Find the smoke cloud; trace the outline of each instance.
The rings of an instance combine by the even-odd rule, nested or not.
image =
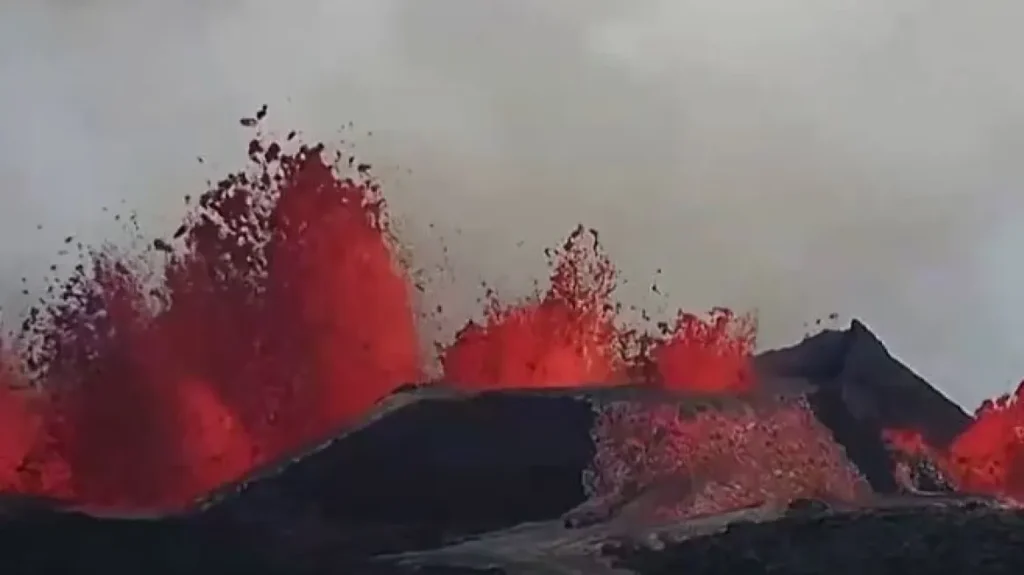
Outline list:
[[[605,0],[244,0],[163,2],[155,0],[1,0],[0,5],[0,198],[0,297],[9,321],[33,299],[22,294],[22,276],[33,296],[68,235],[91,242],[120,237],[111,212],[135,209],[144,229],[166,234],[183,212],[182,196],[242,164],[246,134],[234,120],[267,102],[272,127],[303,130],[310,138],[348,138],[361,156],[375,163],[412,254],[427,269],[447,260],[451,276],[436,277],[428,298],[447,307],[442,336],[474,312],[481,279],[511,297],[525,295],[545,272],[542,249],[559,241],[577,223],[595,227],[626,278],[622,300],[656,310],[724,305],[760,313],[763,346],[789,344],[809,329],[804,324],[832,313],[863,318],[901,358],[966,406],[1006,389],[1024,373],[1024,275],[1017,256],[1023,245],[1024,70],[1016,63],[1024,4],[1009,0],[969,3],[946,0],[634,0],[628,3]],[[665,296],[649,291],[655,279]]]

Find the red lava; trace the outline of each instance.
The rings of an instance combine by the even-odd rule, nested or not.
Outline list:
[[[110,507],[175,507],[271,458],[353,421],[400,385],[421,380],[424,369],[408,271],[399,263],[381,191],[365,167],[315,147],[254,139],[249,146],[250,164],[192,202],[173,243],[156,242],[163,263],[155,269],[143,255],[106,249],[93,252],[48,304],[34,311],[16,335],[13,351],[0,360],[0,488]],[[754,319],[718,308],[706,316],[680,313],[676,323],[657,336],[638,336],[638,330],[620,321],[613,295],[618,273],[599,245],[596,233],[580,228],[553,254],[550,287],[532,298],[507,304],[492,296],[481,322],[469,324],[439,353],[445,382],[462,389],[620,384],[640,377],[672,389],[712,393],[739,393],[753,386],[749,362],[757,334]],[[953,444],[947,459],[966,487],[987,492],[1024,492],[1022,409],[1015,401],[1002,400],[980,410],[977,423]]]
[[[546,292],[517,305],[505,306],[492,295],[482,324],[470,322],[457,336],[455,341],[442,351],[441,359],[445,381],[460,388],[489,389],[505,387],[546,387],[612,383],[623,380],[626,361],[615,324],[611,297],[615,286],[615,269],[600,249],[596,235],[580,227],[575,230],[554,257],[551,284]]]
[[[933,459],[961,490],[973,493],[998,495],[1024,505],[1024,402],[1024,381],[1014,392],[985,402],[976,410],[973,424],[961,434],[947,448],[938,448],[928,445],[919,433],[912,430],[890,431],[889,440],[897,449],[910,454],[922,453]]]

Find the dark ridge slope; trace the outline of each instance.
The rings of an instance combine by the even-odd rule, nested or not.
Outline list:
[[[817,419],[830,430],[836,442],[844,448],[847,458],[859,469],[875,492],[885,494],[897,493],[901,488],[893,474],[893,460],[883,441],[880,429],[855,417],[848,409],[840,392],[828,386],[824,386],[807,394],[809,404]]]
[[[351,545],[353,552],[381,552],[440,545],[448,539],[538,520],[555,518],[586,500],[581,477],[595,454],[590,432],[596,415],[587,400],[570,396],[511,393],[488,393],[470,397],[418,399],[350,434],[343,435],[281,468],[278,472],[250,480],[197,516],[197,521],[215,520],[273,538],[285,531],[282,526],[302,524],[307,532],[333,531],[336,545]]]
[[[756,371],[764,376],[803,379],[818,387],[836,391],[849,412],[858,420],[876,429],[911,429],[920,431],[926,440],[938,447],[945,447],[970,424],[971,418],[963,410],[890,354],[880,340],[861,322],[854,320],[846,331],[827,330],[805,339],[795,346],[761,353],[755,360]]]

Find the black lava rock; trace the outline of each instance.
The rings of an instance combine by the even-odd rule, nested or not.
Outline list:
[[[795,514],[770,522],[733,524],[723,532],[668,545],[656,550],[638,546],[609,548],[616,565],[639,575],[771,574],[832,575],[893,574],[946,575],[951,573],[977,575],[1010,575],[1024,570],[1024,516],[1019,512],[982,507],[966,508],[959,506],[917,506],[905,508],[860,511],[855,513],[815,515]]]
[[[0,573],[181,574],[314,575],[340,573],[384,575],[408,571],[374,557],[444,547],[530,522],[552,522],[562,530],[565,514],[589,501],[582,480],[596,453],[592,435],[599,404],[611,395],[649,402],[686,400],[647,388],[510,391],[461,396],[417,386],[403,391],[401,404],[371,416],[365,425],[340,434],[211,494],[186,514],[157,517],[96,517],[53,502],[0,501]],[[736,524],[722,533],[659,546],[659,550],[627,546],[607,546],[618,564],[639,573],[796,573],[929,572],[1003,573],[1021,566],[1024,538],[1020,516],[982,506],[975,509],[881,510],[844,515],[806,501],[773,523]],[[891,356],[866,327],[855,321],[849,330],[825,332],[792,347],[758,356],[755,369],[769,387],[793,382],[878,494],[898,492],[890,457],[881,440],[882,429],[918,429],[938,447],[945,445],[971,422],[968,415]],[[515,573],[512,565],[472,571],[436,566],[423,573]],[[596,515],[567,531],[589,533],[613,518]],[[699,409],[718,408],[705,401]]]
[[[945,447],[971,423],[971,417],[958,406],[906,366],[891,356],[882,343],[863,323],[854,320],[846,331],[828,330],[807,338],[797,345],[760,354],[755,360],[756,371],[764,377],[800,379],[809,382],[816,387],[834,392],[852,417],[874,428],[919,431],[930,444],[940,448]]]

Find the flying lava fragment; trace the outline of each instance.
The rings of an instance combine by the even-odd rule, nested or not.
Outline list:
[[[284,143],[257,137],[248,146],[248,167],[223,179],[195,201],[172,239],[151,243],[153,253],[143,254],[106,247],[91,252],[48,302],[31,312],[0,363],[0,490],[26,492],[108,507],[176,507],[262,463],[353,422],[399,386],[422,379],[430,358],[422,357],[410,272],[400,261],[382,192],[367,166],[328,154],[323,146],[304,146],[290,136]],[[643,331],[620,320],[614,294],[618,272],[591,231],[579,226],[552,255],[549,287],[519,302],[504,302],[492,295],[480,321],[470,322],[439,353],[443,383],[465,390],[623,384],[639,379],[674,390],[708,394],[749,392],[756,384],[749,364],[757,338],[754,318],[718,308],[706,316],[681,312],[662,334],[637,336]],[[1018,393],[982,407],[973,426],[939,455],[965,489],[1024,497],[1024,413]],[[911,429],[899,433],[901,448],[918,449]],[[259,126],[263,113],[245,124]]]

